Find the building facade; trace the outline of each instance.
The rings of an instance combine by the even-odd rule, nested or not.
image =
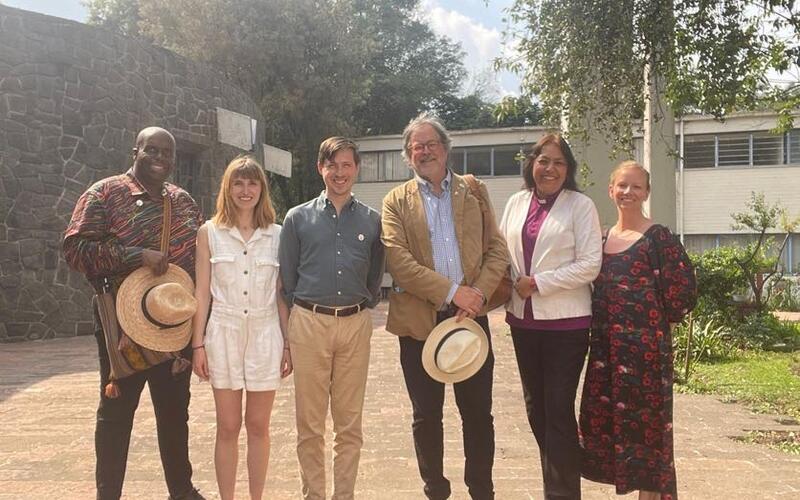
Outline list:
[[[698,252],[725,244],[746,242],[753,236],[731,229],[731,213],[745,211],[752,192],[763,192],[770,203],[780,203],[793,216],[800,217],[800,129],[777,135],[770,132],[777,124],[776,115],[768,113],[748,113],[731,116],[724,123],[702,116],[690,116],[676,122],[674,150],[683,153],[682,163],[679,154],[672,160],[659,162],[670,169],[661,185],[653,185],[653,190],[672,190],[668,199],[674,199],[674,211],[662,220],[656,211],[656,221],[665,223],[682,236],[688,250]],[[501,217],[507,199],[522,187],[521,169],[524,152],[549,130],[542,127],[521,127],[516,128],[452,131],[451,166],[456,173],[473,173],[487,184],[496,216]],[[382,197],[393,187],[410,178],[412,173],[401,157],[402,140],[400,134],[357,138],[362,158],[359,180],[354,189],[359,199],[380,210]],[[595,201],[604,227],[614,223],[617,214],[607,194],[608,173],[615,163],[604,155],[579,146],[573,148],[580,160],[585,161],[590,170],[586,192]],[[784,270],[795,273],[800,272],[800,234],[790,236],[783,260]],[[643,139],[638,134],[635,138],[633,159],[642,160]]]

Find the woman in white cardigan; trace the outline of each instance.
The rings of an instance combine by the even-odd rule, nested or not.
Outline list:
[[[546,499],[580,499],[580,452],[574,406],[579,378],[587,351],[591,318],[591,284],[599,272],[602,260],[601,233],[598,215],[592,200],[578,191],[576,180],[577,163],[567,142],[558,134],[547,134],[535,144],[523,167],[524,189],[509,199],[499,226],[507,241],[511,257],[512,278],[515,282],[511,300],[507,305],[506,320],[510,326],[521,379],[529,423],[540,450]]]

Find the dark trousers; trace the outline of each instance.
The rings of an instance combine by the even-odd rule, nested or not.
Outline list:
[[[424,483],[424,492],[428,499],[437,500],[449,498],[451,492],[450,483],[443,475],[443,423],[444,385],[429,376],[422,365],[421,356],[424,342],[408,337],[400,337],[400,357],[406,385],[413,408],[413,418],[412,429],[419,470]],[[495,451],[493,418],[491,410],[492,402],[492,384],[494,361],[487,318],[483,316],[475,319],[488,335],[490,347],[486,362],[477,373],[467,380],[454,384],[455,399],[461,416],[465,459],[465,481],[472,499],[494,499],[492,472]],[[436,320],[441,322],[449,316],[442,313]]]
[[[95,333],[98,345],[100,368],[100,400],[98,408],[95,435],[97,500],[120,499],[125,474],[129,446],[134,417],[144,385],[148,383],[156,418],[158,441],[162,464],[170,497],[179,498],[193,491],[191,479],[192,469],[188,455],[188,409],[190,397],[189,388],[191,369],[172,376],[170,362],[163,363],[117,381],[122,395],[115,399],[105,398],[104,389],[109,380],[110,366],[103,333],[101,329]]]
[[[588,329],[564,331],[529,330],[511,327],[511,332],[522,383],[527,414],[530,426],[539,447],[543,474],[545,499],[549,500],[562,499],[577,500],[581,498],[580,483],[581,456],[575,412],[575,401],[580,375],[588,348]]]

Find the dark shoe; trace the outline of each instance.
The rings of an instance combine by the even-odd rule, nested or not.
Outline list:
[[[184,494],[176,497],[169,496],[167,500],[206,500],[199,492],[195,487],[189,492]]]

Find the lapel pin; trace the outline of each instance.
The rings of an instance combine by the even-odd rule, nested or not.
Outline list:
[[[365,236],[362,234],[358,234],[358,239],[359,241],[363,241],[365,240]]]
[[[143,206],[143,201],[141,199],[137,199],[135,203],[137,207],[139,207]]]

